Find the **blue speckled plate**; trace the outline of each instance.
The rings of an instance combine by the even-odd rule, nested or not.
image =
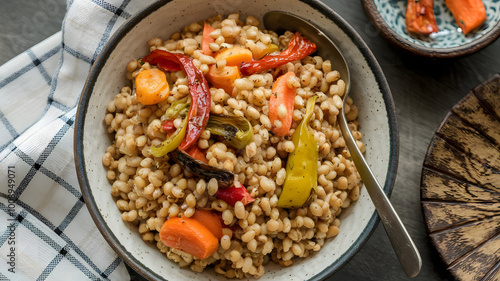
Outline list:
[[[460,28],[456,24],[453,16],[446,6],[444,0],[434,0],[434,11],[439,30],[439,32],[423,37],[417,37],[408,33],[405,27],[405,16],[407,0],[362,0],[365,11],[373,23],[385,38],[396,45],[406,50],[416,54],[431,57],[455,57],[473,53],[493,42],[500,34],[500,0],[483,0],[487,14],[487,19],[482,26],[466,35],[462,33]]]

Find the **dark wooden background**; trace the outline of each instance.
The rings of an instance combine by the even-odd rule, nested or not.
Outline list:
[[[434,132],[449,110],[474,87],[500,71],[500,40],[495,42],[486,48],[475,54],[464,58],[445,60],[432,60],[413,57],[402,53],[390,46],[378,33],[368,21],[360,1],[350,0],[324,0],[324,2],[335,10],[355,28],[370,47],[385,73],[391,89],[397,110],[397,117],[400,134],[400,157],[397,178],[391,200],[421,253],[423,264],[421,273],[412,280],[453,280],[446,269],[428,238],[421,209],[420,198],[420,178],[422,166],[427,149]],[[65,11],[65,0],[34,1],[30,0],[0,0],[0,65],[47,37],[60,30]],[[328,279],[333,281],[374,280],[398,281],[407,279],[398,262],[381,223],[367,242],[349,263]]]

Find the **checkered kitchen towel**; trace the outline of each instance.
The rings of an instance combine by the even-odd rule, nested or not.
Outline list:
[[[13,59],[0,67],[0,280],[128,280],[129,276],[123,263],[105,241],[94,224],[85,206],[79,187],[75,170],[73,152],[73,127],[78,99],[91,66],[101,50],[116,29],[135,13],[154,2],[150,0],[68,0],[67,11],[61,31]]]

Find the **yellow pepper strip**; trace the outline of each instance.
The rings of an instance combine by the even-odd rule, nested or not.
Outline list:
[[[280,50],[278,46],[274,44],[269,44],[267,48],[266,49],[267,54],[269,54],[275,52],[279,52]]]
[[[313,134],[309,130],[309,122],[312,116],[317,96],[313,96],[308,100],[306,114],[296,129],[292,137],[292,141],[295,145],[295,149],[288,157],[286,169],[286,176],[277,205],[278,207],[287,208],[298,208],[303,206],[307,203],[310,196],[316,192],[317,188],[317,173],[318,151],[318,146]]]
[[[174,150],[180,145],[186,134],[186,130],[189,117],[186,117],[183,122],[180,128],[178,128],[174,134],[170,137],[164,141],[157,147],[151,147],[150,150],[151,155],[155,157],[161,157]]]

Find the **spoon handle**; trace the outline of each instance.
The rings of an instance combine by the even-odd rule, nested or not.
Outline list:
[[[365,160],[352,135],[345,118],[344,107],[339,115],[339,124],[347,146],[350,152],[351,156],[376,209],[389,238],[399,260],[401,265],[407,276],[414,277],[419,273],[422,263],[420,255],[416,247],[400,219],[383,190],[373,174],[369,166]]]

